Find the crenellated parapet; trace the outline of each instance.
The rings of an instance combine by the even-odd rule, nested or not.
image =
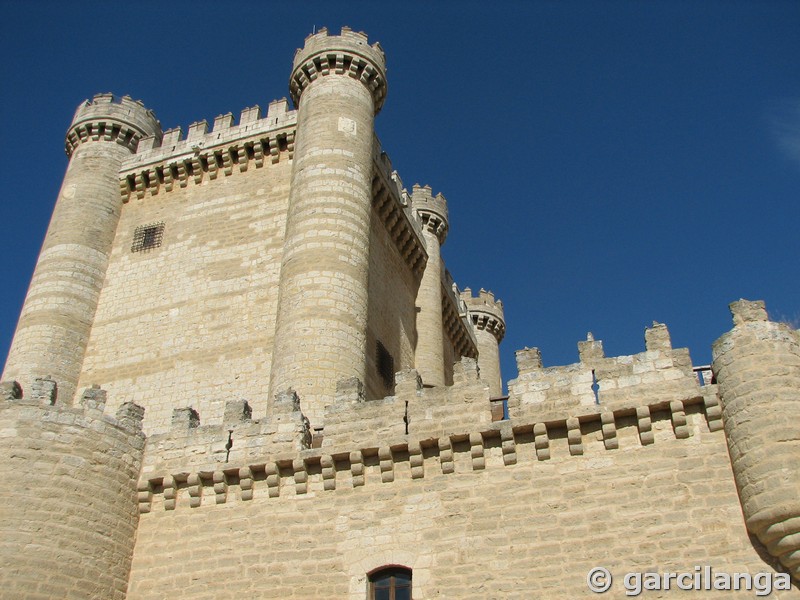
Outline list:
[[[274,399],[269,415],[254,415],[249,403],[243,399],[234,399],[226,401],[223,422],[209,425],[203,423],[203,416],[190,406],[173,409],[171,428],[166,432],[150,435],[141,475],[149,480],[156,475],[167,472],[173,474],[178,481],[185,480],[185,474],[194,472],[211,474],[228,468],[228,464],[240,464],[256,461],[265,455],[291,455],[309,448],[312,444],[311,433],[308,420],[301,411],[300,398],[292,390],[280,394]],[[150,486],[161,485],[155,479]]]
[[[431,187],[427,185],[423,186],[415,184],[412,189],[411,200],[413,209],[423,227],[435,235],[438,240],[440,245],[444,244],[449,228],[447,203],[445,197],[440,193],[433,197]]]
[[[377,135],[374,139],[373,159],[374,167],[372,186],[372,205],[399,253],[411,271],[417,276],[421,276],[428,259],[428,253],[426,249],[420,224],[413,216],[411,206],[399,176],[393,169],[388,155],[382,151]]]
[[[479,330],[485,330],[492,334],[496,339],[498,344],[503,340],[506,328],[502,301],[496,299],[493,293],[482,288],[480,289],[477,297],[473,296],[471,288],[465,288],[461,294],[461,297],[466,304],[469,311],[472,323]]]
[[[678,401],[702,401],[714,414],[719,410],[716,385],[702,386],[693,370],[688,350],[672,348],[666,325],[655,323],[645,331],[646,351],[639,354],[606,358],[601,342],[589,334],[586,341],[578,343],[580,362],[565,366],[543,367],[541,354],[537,348],[519,350],[516,354],[519,376],[509,383],[508,409],[511,416],[557,414],[567,409],[577,415],[641,404],[657,404],[670,397]]]
[[[28,598],[32,592],[46,590],[46,597],[125,598],[138,522],[136,487],[139,478],[145,442],[142,426],[143,409],[132,403],[123,403],[114,416],[104,414],[107,393],[96,386],[85,390],[74,407],[58,402],[54,382],[47,377],[37,381],[35,393],[25,394],[15,381],[0,382],[0,479],[3,483],[0,516],[0,561],[7,576],[1,578],[5,597]]]
[[[600,407],[576,413],[569,410],[544,415],[521,414],[502,421],[493,420],[487,387],[480,380],[475,359],[462,359],[455,367],[453,387],[426,388],[415,369],[396,373],[396,395],[366,402],[361,382],[352,378],[338,382],[335,402],[326,407],[324,435],[312,448],[293,449],[271,445],[263,440],[236,438],[240,429],[233,429],[234,449],[238,443],[248,449],[224,461],[224,448],[220,442],[212,460],[202,461],[199,450],[181,450],[182,457],[147,468],[139,484],[140,512],[147,513],[253,501],[286,502],[315,495],[342,492],[356,488],[388,485],[408,480],[421,482],[442,476],[457,477],[489,469],[503,469],[519,463],[536,464],[552,460],[597,461],[606,452],[629,451],[651,452],[648,447],[665,448],[689,439],[716,435],[721,428],[718,415],[700,396],[682,400],[670,393],[651,403],[631,400],[615,407]],[[151,442],[149,452],[160,451]],[[174,447],[164,439],[164,449]]]
[[[95,95],[91,101],[87,100],[77,109],[71,126],[66,136],[65,148],[67,155],[71,157],[77,146],[89,140],[115,141],[135,153],[141,140],[145,138],[160,139],[162,134],[160,124],[152,111],[147,109],[141,101],[131,99],[128,95],[117,99],[110,93]]]
[[[441,278],[443,323],[445,333],[461,357],[478,358],[478,343],[473,329],[470,322],[467,306],[461,297],[461,293],[450,272],[444,268]]]
[[[786,324],[769,321],[764,302],[740,300],[730,305],[734,327],[713,344],[713,370],[719,386],[724,426],[734,475],[747,527],[782,564],[795,579],[800,578],[800,444],[800,333]]]
[[[231,113],[217,116],[210,131],[206,120],[190,124],[185,138],[182,128],[169,129],[160,137],[151,136],[140,140],[137,152],[123,163],[120,175],[120,192],[125,202],[133,197],[142,198],[186,187],[191,183],[196,185],[279,162],[282,158],[292,160],[294,152],[297,112],[288,108],[286,98],[270,102],[266,115],[262,115],[260,107],[256,105],[243,110],[237,125]]]
[[[339,36],[329,36],[326,27],[307,37],[303,48],[296,50],[290,82],[290,92],[295,105],[299,106],[302,94],[309,85],[318,78],[333,75],[345,75],[362,82],[372,95],[375,115],[379,112],[384,102],[387,91],[385,56],[379,43],[369,44],[367,35],[362,32],[355,32],[347,27],[343,27]]]

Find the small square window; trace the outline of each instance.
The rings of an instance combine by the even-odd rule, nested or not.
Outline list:
[[[159,247],[162,243],[164,228],[164,223],[162,222],[137,227],[134,233],[132,246],[131,247],[131,252],[137,252],[144,251]]]

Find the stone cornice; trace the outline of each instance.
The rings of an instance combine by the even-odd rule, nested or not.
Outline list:
[[[472,321],[474,327],[479,330],[485,330],[492,334],[497,340],[498,344],[501,342],[505,334],[505,323],[495,315],[487,312],[481,312],[470,309],[470,314]]]
[[[365,34],[352,31],[344,26],[340,36],[328,36],[326,29],[322,29],[317,33],[306,38],[305,47],[297,51],[289,84],[292,98],[296,106],[299,106],[302,93],[311,83],[321,77],[332,75],[345,75],[362,82],[372,95],[375,115],[381,110],[387,91],[387,85],[385,73],[385,57],[379,44],[369,45]]]
[[[217,505],[260,498],[272,501],[376,484],[390,484],[397,481],[396,468],[399,463],[409,463],[402,469],[412,481],[431,476],[458,474],[463,471],[453,454],[469,453],[469,472],[516,465],[520,446],[532,445],[534,453],[524,452],[536,462],[551,460],[553,451],[549,441],[567,439],[568,445],[557,444],[558,452],[567,452],[572,457],[582,457],[586,445],[600,436],[605,452],[620,449],[617,427],[636,427],[639,445],[635,450],[657,443],[652,421],[667,419],[675,441],[692,438],[692,427],[687,419],[687,413],[704,414],[707,430],[700,435],[713,435],[722,429],[716,393],[640,406],[621,406],[612,410],[598,406],[577,416],[542,415],[542,419],[521,418],[479,424],[475,427],[417,439],[413,434],[359,445],[350,449],[346,447],[318,448],[265,456],[263,460],[238,465],[218,462],[203,469],[147,475],[138,484],[139,512],[145,514],[152,511],[155,497],[160,495],[159,508],[167,511],[211,504]],[[502,463],[488,461],[486,449],[499,445],[502,449]],[[207,503],[203,496],[212,496]],[[491,410],[487,399],[486,410]]]
[[[189,181],[201,183],[205,176],[215,180],[220,172],[226,176],[253,168],[261,168],[266,162],[277,163],[282,156],[292,159],[297,116],[297,112],[289,109],[287,100],[283,98],[270,103],[266,115],[262,117],[260,106],[244,108],[237,125],[231,113],[217,116],[210,132],[206,120],[191,124],[184,139],[182,128],[172,128],[161,135],[142,138],[136,153],[124,161],[121,170],[121,194],[126,200],[132,196],[142,197],[172,190],[177,182],[179,187],[186,187]]]
[[[133,100],[128,96],[117,98],[112,94],[96,94],[91,101],[86,101],[77,108],[65,141],[65,151],[69,157],[80,144],[90,141],[116,142],[125,147],[132,153],[136,151],[140,141],[146,137],[160,140],[161,132],[160,125],[153,112],[147,109],[141,101]]]
[[[132,197],[142,198],[164,192],[172,191],[175,187],[184,188],[191,182],[199,185],[205,178],[216,180],[220,175],[229,176],[236,172],[244,172],[251,168],[258,169],[269,163],[277,164],[282,155],[291,160],[293,156],[295,132],[294,128],[286,127],[253,137],[220,146],[204,147],[197,146],[194,151],[182,153],[159,162],[153,162],[143,167],[139,165],[122,171],[120,181],[120,192],[125,202]]]
[[[67,134],[65,142],[65,152],[70,158],[78,146],[88,141],[98,141],[115,142],[127,148],[131,153],[135,152],[141,139],[144,137],[142,132],[127,124],[114,121],[99,120],[80,123],[72,126]]]
[[[458,355],[473,358],[478,357],[477,344],[471,326],[467,320],[465,311],[452,290],[443,284],[442,305],[444,329]]]
[[[398,251],[409,268],[416,277],[421,278],[428,256],[419,225],[412,215],[398,175],[392,169],[391,161],[381,148],[378,138],[374,136],[372,198],[373,207]]]
[[[444,244],[448,231],[448,223],[437,213],[420,209],[416,209],[422,223],[423,228],[434,234],[437,238],[440,245]]]

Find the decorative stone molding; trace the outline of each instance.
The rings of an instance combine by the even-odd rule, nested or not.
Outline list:
[[[467,453],[471,471],[515,465],[519,460],[519,445],[532,444],[535,461],[551,461],[554,448],[550,441],[567,437],[569,455],[579,461],[592,431],[599,431],[606,452],[620,448],[617,427],[635,427],[639,436],[638,446],[630,450],[643,449],[654,443],[652,417],[673,424],[674,440],[686,439],[683,429],[689,430],[687,411],[690,406],[693,415],[704,415],[705,400],[700,396],[681,401],[661,402],[653,405],[623,408],[533,423],[517,420],[487,423],[470,432],[446,434],[422,439],[403,436],[378,447],[366,447],[349,451],[343,448],[303,450],[293,456],[282,454],[267,461],[240,467],[230,472],[237,473],[241,500],[246,501],[259,497],[273,499],[283,497],[279,490],[294,489],[294,497],[310,494],[315,490],[331,492],[348,487],[356,488],[376,482],[391,484],[398,479],[398,463],[408,462],[409,479],[419,480],[438,475],[425,467],[437,461],[443,475],[462,473],[464,462],[456,461],[455,454]],[[188,506],[199,505],[203,492],[191,486],[206,486],[217,495],[216,504],[231,502],[227,494],[231,484],[225,472],[217,470],[209,477],[197,473],[189,475],[178,473],[161,476],[152,475],[139,481],[138,494],[140,513],[145,514],[151,511],[154,496],[163,495],[164,510],[175,510],[178,490],[188,486]],[[490,462],[487,448],[500,445],[503,463]],[[711,425],[707,415],[708,435],[716,434]],[[635,420],[623,420],[632,414],[637,415]],[[339,474],[349,470],[349,479]],[[375,469],[373,476],[368,474],[369,469]]]
[[[78,107],[71,126],[66,135],[65,148],[67,154],[70,158],[78,146],[89,141],[115,142],[127,148],[132,153],[136,152],[139,143],[144,137],[161,138],[161,128],[153,112],[145,108],[140,100],[133,101],[128,95],[117,100],[112,94],[98,94],[91,100]]]
[[[284,129],[277,131],[273,131],[256,139],[235,142],[222,147],[203,148],[197,147],[194,154],[169,158],[158,164],[151,164],[146,167],[135,170],[127,169],[122,171],[120,182],[120,192],[124,202],[134,197],[139,199],[174,190],[176,185],[180,188],[185,188],[190,181],[197,185],[205,179],[216,180],[221,173],[225,178],[235,173],[246,172],[251,166],[257,169],[263,168],[266,156],[270,157],[270,164],[277,164],[283,154],[291,161],[294,151],[295,129]]]
[[[395,246],[409,268],[416,277],[420,277],[427,261],[428,255],[419,231],[415,228],[407,207],[403,205],[402,197],[392,177],[393,173],[387,172],[387,165],[382,164],[380,152],[374,159],[374,168],[372,186],[373,208],[379,216]]]
[[[430,186],[422,186],[415,184],[412,189],[411,200],[412,206],[422,226],[436,236],[440,245],[444,244],[449,229],[448,212],[446,200],[444,196],[440,193],[434,197]]]
[[[329,36],[327,29],[323,28],[306,38],[304,48],[297,50],[289,83],[291,96],[296,106],[300,103],[303,91],[317,78],[335,75],[345,75],[362,82],[372,95],[375,115],[381,110],[387,93],[387,84],[385,74],[385,55],[379,43],[369,45],[367,35],[360,32],[354,32],[347,27],[343,27],[340,36]]]
[[[503,305],[500,300],[496,300],[493,293],[484,289],[480,289],[478,296],[473,298],[471,288],[465,288],[460,297],[465,301],[469,311],[471,320],[474,327],[479,330],[485,330],[491,333],[497,340],[498,344],[501,342],[505,334],[506,328],[504,317]]]

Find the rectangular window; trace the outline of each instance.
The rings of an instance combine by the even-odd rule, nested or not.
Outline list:
[[[144,251],[159,247],[162,243],[164,228],[164,222],[150,224],[137,227],[134,233],[133,240],[131,248],[131,252],[137,252]]]
[[[395,566],[393,567],[385,568],[368,575],[369,584],[368,589],[368,600],[411,600],[412,582],[412,574],[411,570],[404,567]]]

